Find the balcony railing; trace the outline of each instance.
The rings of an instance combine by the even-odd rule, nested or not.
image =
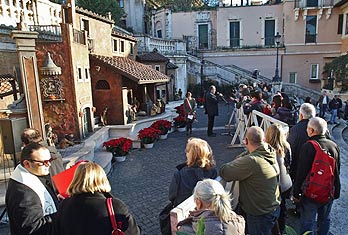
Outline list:
[[[80,30],[73,29],[73,41],[80,44],[85,45],[86,45],[86,36],[84,31],[80,31]]]
[[[334,0],[295,0],[295,8],[316,8],[329,7],[333,7],[334,3]]]
[[[62,41],[62,36],[61,27],[56,25],[28,25],[29,31],[34,31],[39,33],[38,38],[39,40],[46,41]]]

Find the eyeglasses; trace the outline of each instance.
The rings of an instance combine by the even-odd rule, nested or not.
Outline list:
[[[27,161],[38,163],[40,163],[37,165],[41,166],[45,166],[43,165],[48,166],[49,166],[51,162],[55,160],[55,158],[51,158],[48,160],[40,161],[38,160],[30,159]]]

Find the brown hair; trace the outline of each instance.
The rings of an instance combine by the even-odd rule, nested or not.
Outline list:
[[[290,146],[286,139],[286,138],[285,134],[283,130],[280,126],[276,124],[272,124],[267,129],[265,138],[266,142],[270,144],[277,152],[277,154],[282,155],[280,156],[285,156],[286,151],[290,149]]]

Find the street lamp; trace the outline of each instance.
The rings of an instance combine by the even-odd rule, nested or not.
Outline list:
[[[204,60],[202,55],[201,59],[201,63],[200,74],[200,97],[204,97],[203,85],[204,73]]]
[[[278,61],[279,51],[279,47],[281,36],[278,31],[277,34],[274,36],[277,50],[276,61],[276,65],[275,74],[273,78],[273,82],[279,82],[281,81],[281,77],[279,76]]]

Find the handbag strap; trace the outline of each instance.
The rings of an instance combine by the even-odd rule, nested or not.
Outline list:
[[[106,199],[106,201],[109,217],[111,222],[112,228],[113,229],[112,234],[119,235],[123,235],[124,233],[117,227],[117,223],[114,211],[112,202],[112,198],[110,197]]]

